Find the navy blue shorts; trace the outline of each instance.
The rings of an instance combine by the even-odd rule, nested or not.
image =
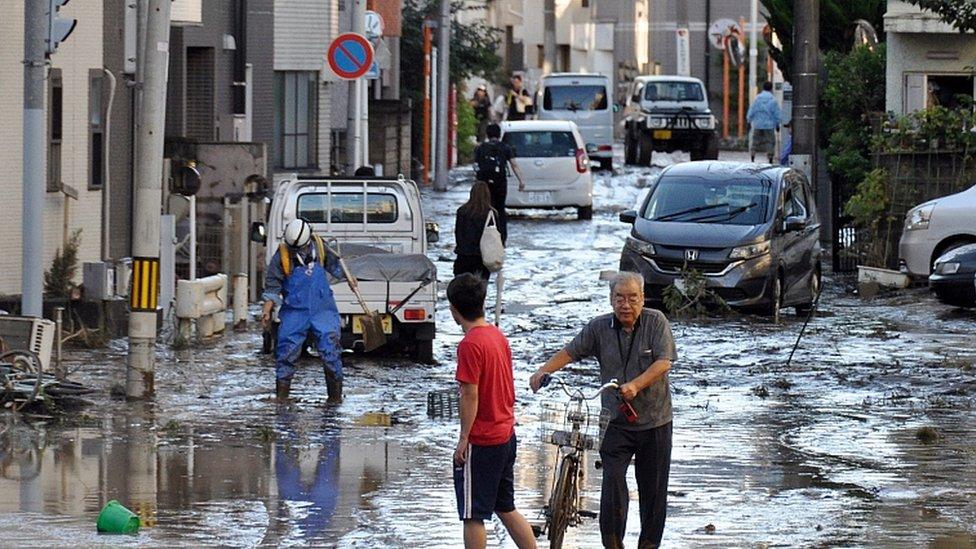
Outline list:
[[[517,437],[513,434],[509,441],[500,445],[486,446],[469,445],[467,459],[464,465],[454,468],[454,481],[460,520],[488,520],[493,513],[514,511],[514,476],[513,472],[516,455]]]

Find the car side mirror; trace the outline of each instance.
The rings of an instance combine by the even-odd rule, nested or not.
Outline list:
[[[802,216],[790,216],[785,219],[783,224],[783,228],[784,232],[800,231],[804,229],[806,225],[805,220]]]
[[[432,244],[440,241],[440,232],[439,225],[434,222],[428,222],[425,224],[426,236],[426,242]]]
[[[250,241],[261,244],[266,244],[267,240],[266,229],[264,222],[252,222],[250,230]]]
[[[586,149],[587,154],[592,154],[598,152],[598,146],[595,144],[591,143],[587,143],[585,146],[585,151]]]
[[[619,213],[619,220],[624,223],[635,224],[637,217],[637,210],[627,210]]]

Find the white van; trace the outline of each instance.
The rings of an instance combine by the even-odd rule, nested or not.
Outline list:
[[[600,74],[554,73],[543,77],[540,82],[535,103],[538,120],[562,120],[574,122],[582,135],[589,157],[600,163],[600,169],[612,170],[614,120],[613,105],[610,95],[611,85],[609,78]]]

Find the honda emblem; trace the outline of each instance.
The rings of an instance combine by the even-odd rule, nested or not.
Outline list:
[[[699,256],[699,251],[695,249],[686,249],[685,254],[685,259],[688,261],[697,261]]]

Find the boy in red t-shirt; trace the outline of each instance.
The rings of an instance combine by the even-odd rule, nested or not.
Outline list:
[[[485,321],[484,306],[487,286],[484,280],[470,273],[464,273],[453,279],[446,290],[452,315],[466,335],[458,345],[458,363],[456,378],[460,385],[460,412],[461,430],[454,458],[454,480],[460,518],[464,523],[464,540],[466,549],[486,547],[485,520],[497,514],[519,548],[536,548],[536,542],[530,525],[515,508],[513,471],[516,455],[516,439],[514,431],[514,388],[512,359],[508,341],[499,329]]]

